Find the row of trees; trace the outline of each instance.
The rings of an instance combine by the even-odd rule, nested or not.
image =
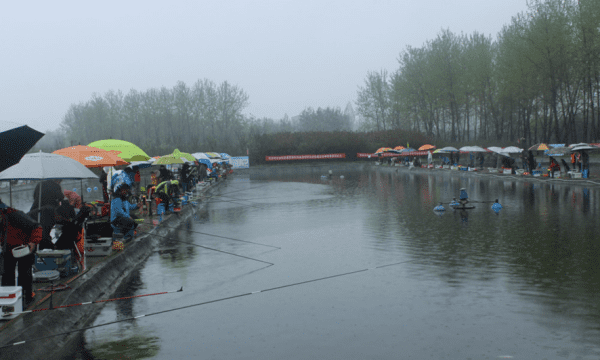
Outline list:
[[[62,145],[84,144],[101,139],[113,138],[126,140],[136,144],[149,153],[156,154],[164,154],[172,152],[174,146],[180,147],[182,151],[197,151],[201,149],[208,151],[221,151],[234,154],[245,153],[247,142],[246,119],[242,112],[248,103],[248,95],[241,89],[226,82],[218,85],[207,79],[198,81],[191,87],[180,81],[172,88],[150,89],[144,92],[132,90],[124,96],[120,91],[109,91],[103,96],[94,94],[90,100],[84,103],[71,105],[61,124],[61,129],[64,135]],[[55,146],[58,139],[49,144]],[[52,138],[56,138],[56,134],[52,134]]]
[[[518,14],[502,30],[496,40],[476,32],[470,35],[452,33],[444,29],[437,37],[418,48],[408,47],[401,53],[398,70],[390,74],[386,71],[368,73],[364,85],[358,90],[357,111],[364,120],[361,128],[379,130],[403,128],[424,132],[439,139],[462,142],[477,140],[523,140],[531,144],[539,141],[562,142],[590,141],[600,139],[600,0],[534,0],[528,3],[528,11]]]

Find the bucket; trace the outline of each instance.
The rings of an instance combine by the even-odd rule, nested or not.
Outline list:
[[[15,258],[21,258],[30,254],[31,254],[30,250],[28,245],[22,245],[12,249],[12,253]]]
[[[165,207],[164,203],[160,203],[159,205],[158,203],[157,210],[157,214],[160,215],[164,214],[165,212]]]

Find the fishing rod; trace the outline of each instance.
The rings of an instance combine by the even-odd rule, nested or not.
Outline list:
[[[127,300],[135,298],[145,297],[159,295],[181,292],[183,292],[183,286],[179,290],[173,291],[168,291],[156,293],[152,293],[125,297],[115,298],[109,299],[99,300],[88,302],[78,303],[58,306],[56,307],[28,310],[20,312],[8,313],[3,313],[2,316],[5,317],[5,316],[18,315],[28,313],[34,313],[51,310],[87,305],[102,303],[124,300]]]
[[[206,233],[197,231],[192,231],[194,230],[187,229],[188,232],[190,232],[208,236],[226,239],[229,240],[242,242],[249,243],[262,246],[269,247],[277,249],[281,249],[281,247],[254,242],[245,240],[238,239],[222,236],[211,234]],[[169,227],[162,225],[160,226],[163,227],[173,229],[179,229],[174,227]]]
[[[106,326],[118,323],[157,315],[191,308],[243,297],[291,287],[325,280],[369,271],[416,261],[418,260],[415,259],[368,268],[313,279],[260,290],[207,301],[160,311],[118,320],[82,328],[72,330],[64,332],[36,338],[34,339],[29,339],[1,346],[0,349],[1,349],[24,344],[28,342],[38,341],[54,337],[71,334],[71,333],[89,330],[95,328]]]
[[[157,236],[170,240],[186,244],[188,244],[214,251],[223,253],[255,261],[268,264],[270,266],[272,266],[276,264],[257,259],[244,256],[212,248],[193,243],[167,237],[148,232],[143,232],[145,231],[138,230],[138,232],[147,234],[153,236]]]

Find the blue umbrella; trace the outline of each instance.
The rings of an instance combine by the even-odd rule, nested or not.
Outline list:
[[[22,158],[39,140],[44,134],[33,129],[25,125],[21,125],[8,122],[0,123],[0,172],[1,172],[18,163]]]

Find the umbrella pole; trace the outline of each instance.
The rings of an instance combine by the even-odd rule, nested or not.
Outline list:
[[[10,202],[10,206],[12,209],[12,182],[13,181],[9,180],[9,188],[10,200],[9,198]]]
[[[84,194],[83,185],[83,181],[81,178],[80,182],[81,186],[81,202],[83,205],[84,201]]]

